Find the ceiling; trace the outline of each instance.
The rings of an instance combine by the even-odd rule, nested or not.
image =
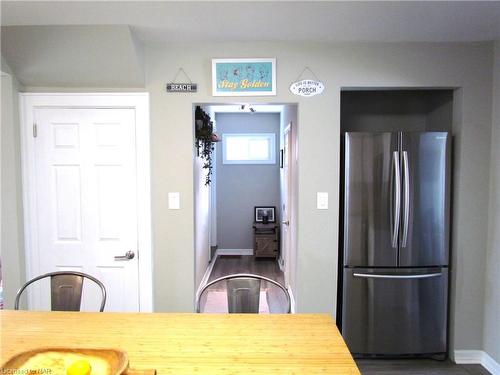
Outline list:
[[[500,39],[500,1],[456,1],[414,1],[385,2],[371,1],[346,2],[338,1],[187,1],[145,1],[135,2],[113,1],[35,1],[1,1],[1,26],[28,25],[128,25],[139,40],[147,44],[154,43],[204,41],[226,42],[261,41],[402,42],[454,42],[487,41]]]

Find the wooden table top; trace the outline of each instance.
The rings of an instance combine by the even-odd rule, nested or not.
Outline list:
[[[47,312],[11,311],[0,311],[1,338],[0,347],[0,363],[4,363],[11,357],[20,352],[40,347],[101,348],[115,348],[128,352],[131,369],[156,369],[158,374],[215,374],[219,375],[230,374],[360,374],[331,316],[327,314],[224,314],[114,313]]]

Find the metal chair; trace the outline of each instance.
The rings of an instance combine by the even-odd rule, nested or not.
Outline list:
[[[285,295],[287,300],[287,313],[290,313],[291,309],[291,299],[289,293],[285,287],[279,283],[273,280],[263,276],[252,274],[232,274],[218,278],[206,284],[200,291],[197,297],[196,306],[196,312],[200,314],[201,304],[201,298],[204,292],[210,287],[218,282],[226,280],[227,286],[228,309],[229,313],[258,313],[259,309],[260,289],[261,281],[265,281],[274,285],[281,289]]]
[[[71,271],[62,271],[58,272],[53,272],[41,275],[34,278],[25,283],[18,291],[16,295],[14,309],[19,311],[19,301],[23,292],[28,286],[37,281],[49,277],[51,278],[51,311],[80,311],[81,301],[82,297],[83,281],[85,278],[90,280],[97,284],[100,288],[102,296],[100,308],[99,312],[103,312],[106,301],[106,290],[101,281],[90,275],[84,273]]]

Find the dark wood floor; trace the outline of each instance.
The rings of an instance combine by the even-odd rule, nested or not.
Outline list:
[[[268,258],[255,258],[251,255],[245,256],[226,256],[218,256],[215,264],[208,281],[210,281],[223,276],[234,273],[249,273],[256,274],[270,278],[282,284],[284,283],[284,277],[283,273],[280,269],[276,259]]]
[[[438,361],[430,359],[406,359],[402,360],[368,359],[357,359],[356,362],[360,370],[363,375],[394,375],[398,374],[419,375],[486,375],[491,374],[480,365],[457,365],[450,361]]]
[[[211,281],[226,275],[238,273],[250,273],[264,276],[284,285],[284,274],[280,269],[276,259],[266,258],[255,258],[252,256],[218,256],[208,281]],[[270,284],[263,282],[260,289],[267,289],[267,293],[269,309],[271,313],[284,313],[286,309],[286,299],[278,288]],[[225,290],[225,283],[222,282],[209,289],[218,290]],[[203,307],[203,299],[202,304]]]

